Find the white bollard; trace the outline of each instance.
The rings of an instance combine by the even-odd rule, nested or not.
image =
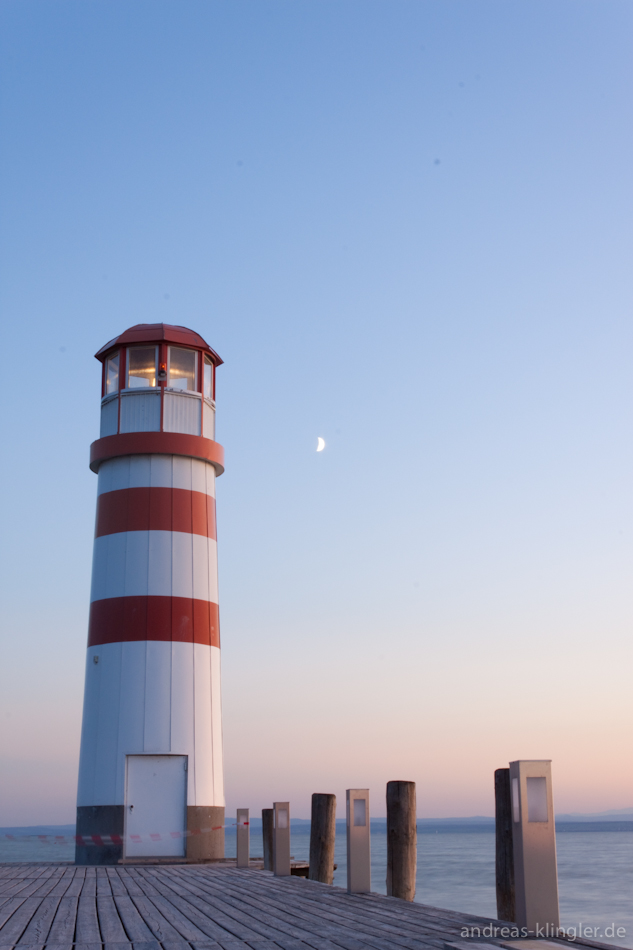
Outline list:
[[[275,876],[287,876],[291,875],[290,860],[290,821],[289,802],[274,802],[273,807],[273,817],[274,821],[273,832],[273,869]]]
[[[541,936],[549,937],[556,936],[559,920],[555,827],[551,775],[551,760],[518,760],[510,763],[510,778],[512,809],[512,827],[515,887],[516,923]]]
[[[237,809],[237,826],[236,830],[237,846],[237,868],[248,868],[250,856],[250,834],[249,809]]]
[[[370,840],[369,789],[347,789],[346,796],[347,853],[347,887],[348,893],[367,893],[371,891]]]

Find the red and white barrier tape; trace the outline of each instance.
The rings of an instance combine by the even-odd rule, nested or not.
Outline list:
[[[153,832],[146,835],[139,835],[131,834],[126,836],[114,835],[76,835],[72,836],[56,835],[21,835],[3,834],[0,838],[11,841],[35,840],[47,844],[63,844],[73,842],[79,845],[88,846],[122,845],[125,838],[136,844],[146,841],[156,842],[163,840],[185,838],[237,826],[242,827],[249,826],[249,822],[238,822],[225,825],[206,828],[164,833]]]

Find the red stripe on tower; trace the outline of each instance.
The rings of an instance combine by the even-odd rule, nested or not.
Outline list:
[[[199,535],[216,539],[215,498],[204,493],[175,488],[157,487],[134,487],[105,493],[98,496],[95,537],[128,531],[156,530],[173,531]]]
[[[110,598],[93,602],[90,609],[88,646],[95,646],[108,643],[140,641],[171,641],[187,643],[197,643],[216,647],[220,646],[218,605],[210,601],[197,600],[178,597],[142,596],[127,596]]]

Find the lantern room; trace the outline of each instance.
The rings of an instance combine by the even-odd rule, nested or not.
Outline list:
[[[103,364],[100,437],[135,432],[167,432],[201,436],[213,441],[215,434],[215,370],[223,361],[197,333],[184,327],[162,324],[141,324],[132,327],[105,345],[95,356]]]

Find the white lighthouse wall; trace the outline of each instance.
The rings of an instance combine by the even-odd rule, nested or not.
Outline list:
[[[213,440],[215,439],[215,409],[205,401],[203,403],[203,412],[202,433],[203,437]]]
[[[218,603],[217,566],[217,542],[213,539],[198,535],[158,530],[121,532],[96,538],[94,544],[91,601],[124,596],[168,596],[190,598]]]
[[[165,455],[136,455],[112,459],[102,463],[99,468],[98,479],[98,495],[111,491],[139,487],[161,487],[182,489],[201,492],[215,497],[215,470],[210,463],[188,457]]]
[[[100,425],[100,436],[101,438],[118,433],[118,428],[119,402],[118,395],[106,397],[102,402]]]
[[[143,746],[145,752],[160,753],[171,747],[171,708],[173,700],[171,686],[172,649],[164,650],[164,643],[159,641],[145,641],[145,691]]]
[[[224,806],[220,682],[220,652],[217,647],[179,642],[135,641],[100,645],[88,649],[79,777],[78,806],[124,804],[125,758],[128,754],[176,754],[189,756],[188,806]]]
[[[152,390],[133,393],[121,394],[120,433],[146,431],[160,431],[160,390]]]
[[[179,432],[196,435],[201,435],[201,396],[185,393],[174,393],[166,392],[164,398],[164,407],[163,430],[167,432]]]
[[[211,685],[210,697],[212,714],[211,719],[212,730],[211,743],[213,749],[223,749],[221,694],[220,680],[221,676],[220,661],[220,649],[212,648],[210,665]],[[213,781],[214,799],[217,803],[224,802],[223,756],[219,755],[214,762],[213,773]]]

